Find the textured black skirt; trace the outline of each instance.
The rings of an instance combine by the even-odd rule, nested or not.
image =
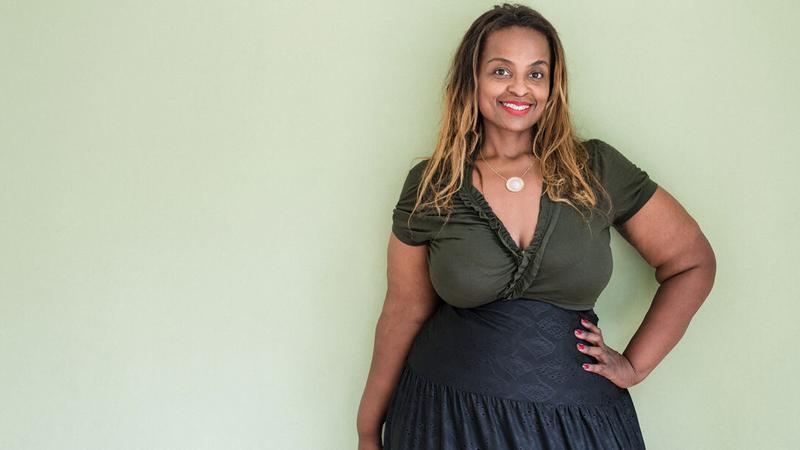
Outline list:
[[[476,308],[462,309],[443,303],[425,323],[414,341],[389,405],[383,435],[384,450],[489,450],[522,449],[645,449],[644,443],[633,402],[627,389],[620,388],[601,375],[583,370],[581,364],[596,363],[596,359],[577,350],[576,343],[592,344],[575,336],[574,329],[585,329],[580,323],[581,317],[599,323],[594,310],[572,311],[541,301],[525,299],[496,301]]]

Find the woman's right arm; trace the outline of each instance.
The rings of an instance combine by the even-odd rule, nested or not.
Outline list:
[[[427,245],[414,246],[403,243],[392,232],[390,236],[387,253],[387,291],[381,313],[376,326],[372,360],[357,416],[357,429],[359,437],[359,450],[376,449],[381,448],[381,431],[392,394],[397,384],[410,347],[421,327],[438,306],[439,299],[430,281],[427,260]]]

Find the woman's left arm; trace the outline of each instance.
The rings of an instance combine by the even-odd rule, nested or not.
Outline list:
[[[655,276],[660,285],[642,322],[623,353],[636,373],[636,383],[641,382],[673,348],[684,334],[691,320],[712,289],[716,271],[716,260],[713,250],[697,223],[674,197],[659,186],[652,196],[634,216],[616,228],[620,233],[655,270]]]

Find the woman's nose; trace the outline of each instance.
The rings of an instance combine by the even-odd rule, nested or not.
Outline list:
[[[524,83],[520,80],[518,81],[512,81],[508,88],[508,91],[517,97],[524,98],[528,92],[528,91]]]

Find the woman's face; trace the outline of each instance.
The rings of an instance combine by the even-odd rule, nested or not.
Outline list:
[[[546,37],[541,33],[533,29],[515,26],[493,32],[488,36],[478,69],[478,104],[485,128],[497,127],[497,131],[525,131],[530,129],[541,116],[549,96],[550,71],[551,67],[550,52]],[[523,107],[528,105],[527,109],[515,110],[512,106]],[[508,101],[516,104],[511,106],[502,105]]]

